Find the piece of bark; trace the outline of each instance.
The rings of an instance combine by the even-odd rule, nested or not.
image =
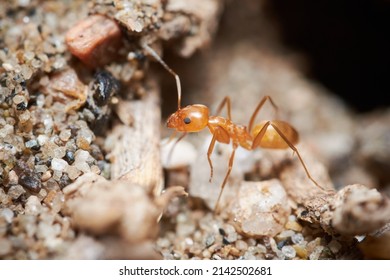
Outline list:
[[[157,87],[152,83],[148,84],[149,90],[148,94],[142,100],[130,101],[123,101],[118,104],[117,112],[131,112],[132,116],[132,126],[122,125],[117,125],[113,130],[110,137],[117,140],[110,154],[110,158],[112,162],[111,175],[111,179],[118,179],[140,185],[146,189],[148,193],[158,196],[161,192],[163,184],[162,169],[160,159],[160,129],[161,119],[160,106]]]
[[[390,221],[390,200],[375,189],[371,189],[365,186],[357,184],[346,186],[335,194],[331,194],[331,188],[328,184],[327,192],[313,185],[302,173],[299,162],[294,162],[289,165],[285,165],[281,173],[281,180],[290,197],[300,205],[301,209],[300,219],[313,223],[318,224],[328,233],[334,235],[352,236],[368,234],[378,230]],[[310,161],[311,173],[314,178],[319,179],[320,184],[323,182],[320,169],[315,166],[320,164]]]
[[[183,37],[182,43],[178,47],[179,54],[184,57],[189,57],[197,50],[208,46],[215,31],[216,31],[218,24],[219,16],[222,10],[223,1],[207,0],[171,0],[167,2],[166,11],[172,13],[173,13],[172,19],[164,23],[159,32],[160,36],[167,40],[167,34],[169,34],[172,38]],[[187,19],[180,18],[182,15],[186,15]],[[181,31],[179,35],[177,31]]]
[[[104,65],[111,61],[117,52],[117,50],[121,43],[121,30],[115,21],[102,15],[91,15],[74,26],[67,32],[65,40],[70,52],[77,57],[88,66],[93,68]]]
[[[175,49],[181,56],[188,57],[192,55],[196,50],[206,47],[210,41],[217,28],[224,1],[222,0],[173,0],[165,1],[159,0],[137,1],[131,1],[117,0],[114,7],[107,8],[107,5],[93,1],[91,10],[96,13],[102,13],[116,19],[132,38],[143,37],[148,37],[146,42],[151,43],[157,41],[170,41],[174,42]]]

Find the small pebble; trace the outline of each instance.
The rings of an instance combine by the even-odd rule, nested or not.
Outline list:
[[[215,238],[214,234],[208,234],[206,238],[205,239],[204,243],[206,247],[210,247],[213,243],[214,245],[215,239]]]
[[[40,146],[37,140],[33,139],[34,140],[30,140],[26,142],[25,143],[25,147],[29,149],[38,150],[39,150]]]
[[[25,213],[31,215],[39,215],[42,211],[42,206],[40,201],[37,196],[35,196],[31,195],[27,200],[25,207]]]
[[[208,259],[212,258],[211,257],[211,254],[209,250],[203,250],[202,253],[203,258]]]
[[[235,247],[241,251],[246,251],[248,247],[247,243],[245,241],[241,240],[237,240],[235,243]]]
[[[75,160],[74,153],[71,151],[67,150],[65,154],[65,160],[70,164],[72,164]]]
[[[278,235],[277,236],[278,239],[286,239],[292,237],[295,233],[294,231],[290,230],[285,230],[283,231]]]
[[[299,244],[303,242],[304,240],[304,238],[302,234],[300,233],[296,233],[298,234],[293,234],[295,235],[291,236],[291,241],[295,244]]]
[[[71,130],[69,129],[65,129],[64,131],[63,129],[59,135],[60,140],[61,138],[61,141],[66,142],[70,139],[71,135]]]
[[[63,205],[65,200],[63,195],[62,192],[59,192],[52,190],[47,195],[44,200],[43,200],[46,205],[49,206],[54,213],[58,213],[61,209]]]
[[[35,173],[31,172],[23,172],[23,173],[19,175],[19,184],[21,185],[28,190],[34,193],[38,193],[41,188],[41,181]]]
[[[324,248],[324,246],[317,246],[309,256],[309,259],[312,260],[318,260]]]
[[[285,226],[286,229],[297,231],[302,231],[302,226],[298,223],[295,221],[288,221]]]
[[[44,135],[39,135],[37,138],[38,144],[41,146],[43,146],[48,140],[49,139],[48,136]]]
[[[90,67],[95,67],[103,65],[111,61],[113,45],[117,46],[120,42],[121,35],[121,31],[115,20],[105,17],[106,16],[95,14],[97,15],[92,15],[84,19],[67,31],[65,38],[69,51]]]
[[[11,185],[17,184],[19,179],[19,178],[15,171],[13,170],[11,170],[8,175],[8,181],[10,182],[7,182]]]
[[[67,166],[65,171],[68,175],[68,177],[72,180],[74,180],[80,176],[81,174],[80,170],[77,167],[73,166]]]
[[[225,226],[225,231],[226,235],[225,236],[226,240],[230,243],[232,243],[236,241],[238,237],[238,235],[235,229],[232,225],[229,224]]]
[[[296,252],[294,248],[295,247],[293,247],[289,245],[285,246],[281,249],[282,252],[285,256],[286,257],[290,259],[294,258],[296,256]]]
[[[307,249],[300,245],[294,245],[292,246],[295,250],[297,255],[302,259],[306,259],[308,258],[308,254]]]
[[[26,192],[22,186],[20,185],[14,185],[10,187],[7,193],[10,197],[14,200],[18,199],[20,196]]]
[[[11,223],[14,216],[14,212],[11,209],[7,208],[3,208],[5,209],[0,209],[0,216],[3,216],[4,217],[6,222],[9,223]]]
[[[51,162],[51,169],[55,171],[61,171],[61,172],[65,170],[68,165],[68,164],[65,160],[57,158],[53,158]]]
[[[41,180],[42,182],[46,182],[48,180],[52,177],[52,174],[49,170],[47,171],[46,172],[42,174]]]
[[[238,231],[248,237],[267,236],[274,236],[282,231],[290,213],[290,207],[287,202],[287,195],[279,180],[274,179],[272,180],[257,182],[242,181],[239,190],[232,203],[233,207],[229,208],[229,216],[236,226]],[[292,230],[292,234],[286,237],[286,238],[294,234]]]

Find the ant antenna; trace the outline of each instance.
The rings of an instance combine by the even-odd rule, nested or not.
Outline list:
[[[178,97],[178,109],[181,109],[181,84],[179,76],[168,66],[156,52],[157,51],[153,50],[150,46],[145,43],[142,43],[142,47],[168,71],[171,74],[175,77],[177,89]]]

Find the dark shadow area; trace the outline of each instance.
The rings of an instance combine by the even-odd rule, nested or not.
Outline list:
[[[390,105],[388,95],[390,91],[389,74],[390,56],[389,52],[390,48],[389,32],[390,2],[383,0],[360,1],[344,0],[298,0],[290,1],[275,0],[266,2],[267,9],[272,16],[275,24],[279,27],[283,42],[297,51],[306,55],[309,61],[310,69],[309,75],[313,78],[320,81],[323,85],[342,98],[356,111],[363,112],[385,107]]]

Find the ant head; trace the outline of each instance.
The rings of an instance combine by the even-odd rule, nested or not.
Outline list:
[[[181,108],[170,116],[167,122],[167,127],[175,129],[180,132],[196,132],[200,131],[206,127],[208,123],[209,115],[209,110],[205,105],[195,104],[197,105],[192,105]]]

